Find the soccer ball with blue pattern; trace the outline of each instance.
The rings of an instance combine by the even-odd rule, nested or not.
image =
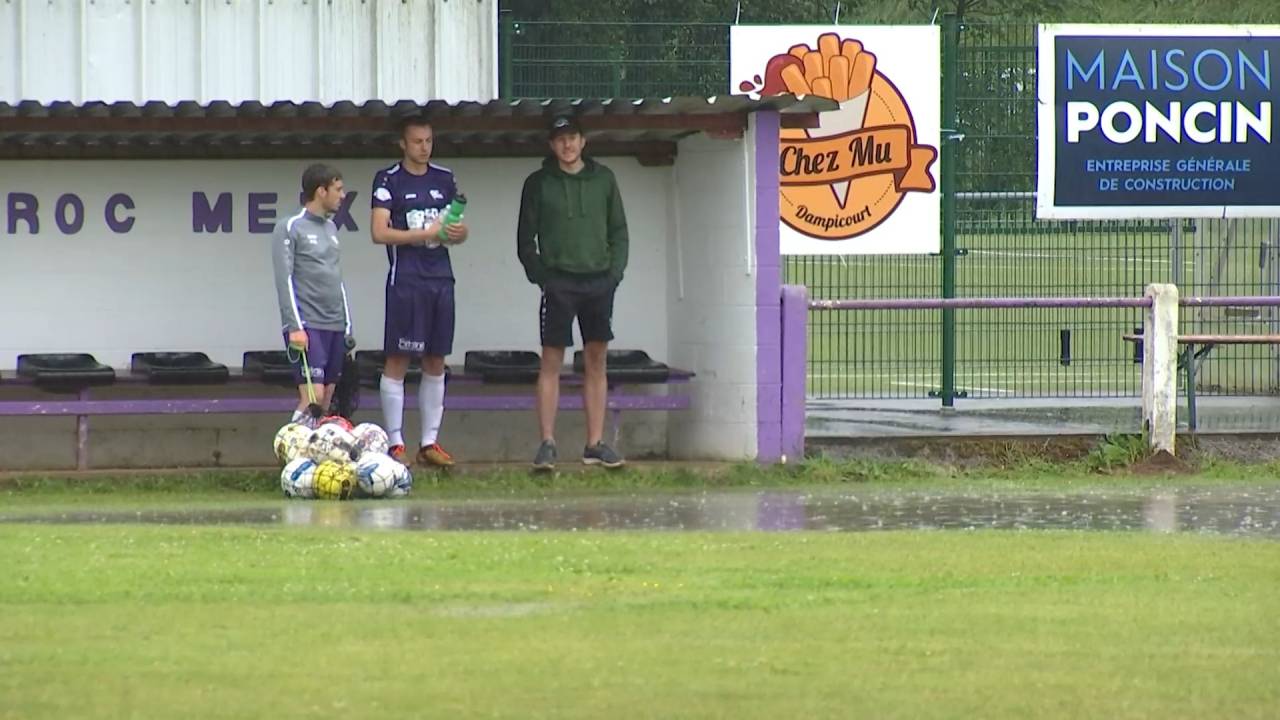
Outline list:
[[[391,491],[407,472],[405,466],[384,453],[372,452],[365,452],[361,457],[356,466],[356,473],[358,485],[362,495],[366,497],[384,497]]]
[[[309,458],[300,457],[288,462],[281,473],[281,487],[286,497],[307,499],[315,497],[315,488],[314,483],[317,464]]]
[[[396,474],[392,485],[385,495],[388,497],[402,497],[408,495],[412,489],[413,479],[408,467],[397,462]]]

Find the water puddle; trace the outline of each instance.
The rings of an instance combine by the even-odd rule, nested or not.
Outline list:
[[[1006,529],[1113,530],[1208,533],[1280,539],[1280,487],[1181,490],[1144,494],[1128,492],[993,494],[948,494],[916,492],[825,490],[806,493],[788,490],[650,494],[516,500],[361,501],[348,503],[280,500],[257,507],[229,509],[81,510],[44,514],[2,514],[0,522],[322,526],[343,528],[434,531],[597,531],[620,530],[671,531],[841,531]]]

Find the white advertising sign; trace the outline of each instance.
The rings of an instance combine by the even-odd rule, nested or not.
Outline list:
[[[820,128],[782,130],[780,141],[780,246],[783,255],[840,254],[922,254],[940,251],[940,198],[937,163],[940,136],[940,34],[937,26],[733,26],[730,37],[730,92],[758,97],[784,93],[828,97],[840,103],[840,109],[820,114]]]

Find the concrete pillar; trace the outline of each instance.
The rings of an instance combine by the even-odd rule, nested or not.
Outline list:
[[[1144,322],[1142,379],[1143,411],[1143,429],[1153,452],[1164,451],[1174,455],[1175,449],[1177,397],[1177,343],[1179,298],[1177,286],[1172,284],[1152,284],[1147,286],[1144,295],[1153,301]]]
[[[788,459],[798,462],[804,460],[806,407],[807,397],[807,333],[808,301],[807,288],[802,285],[784,285],[782,289],[782,440],[781,461],[786,463]]]

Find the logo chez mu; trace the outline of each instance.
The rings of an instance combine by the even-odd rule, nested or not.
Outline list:
[[[769,59],[763,74],[741,82],[738,89],[766,96],[779,94],[816,95],[840,102],[840,110],[821,113],[819,129],[782,129],[780,144],[781,219],[799,233],[822,240],[846,240],[870,231],[895,212],[907,192],[933,192],[937,186],[928,169],[938,156],[936,147],[916,144],[916,130],[909,104],[891,80],[876,69],[876,56],[863,48],[862,42],[827,32],[818,38],[816,49],[801,43]]]

